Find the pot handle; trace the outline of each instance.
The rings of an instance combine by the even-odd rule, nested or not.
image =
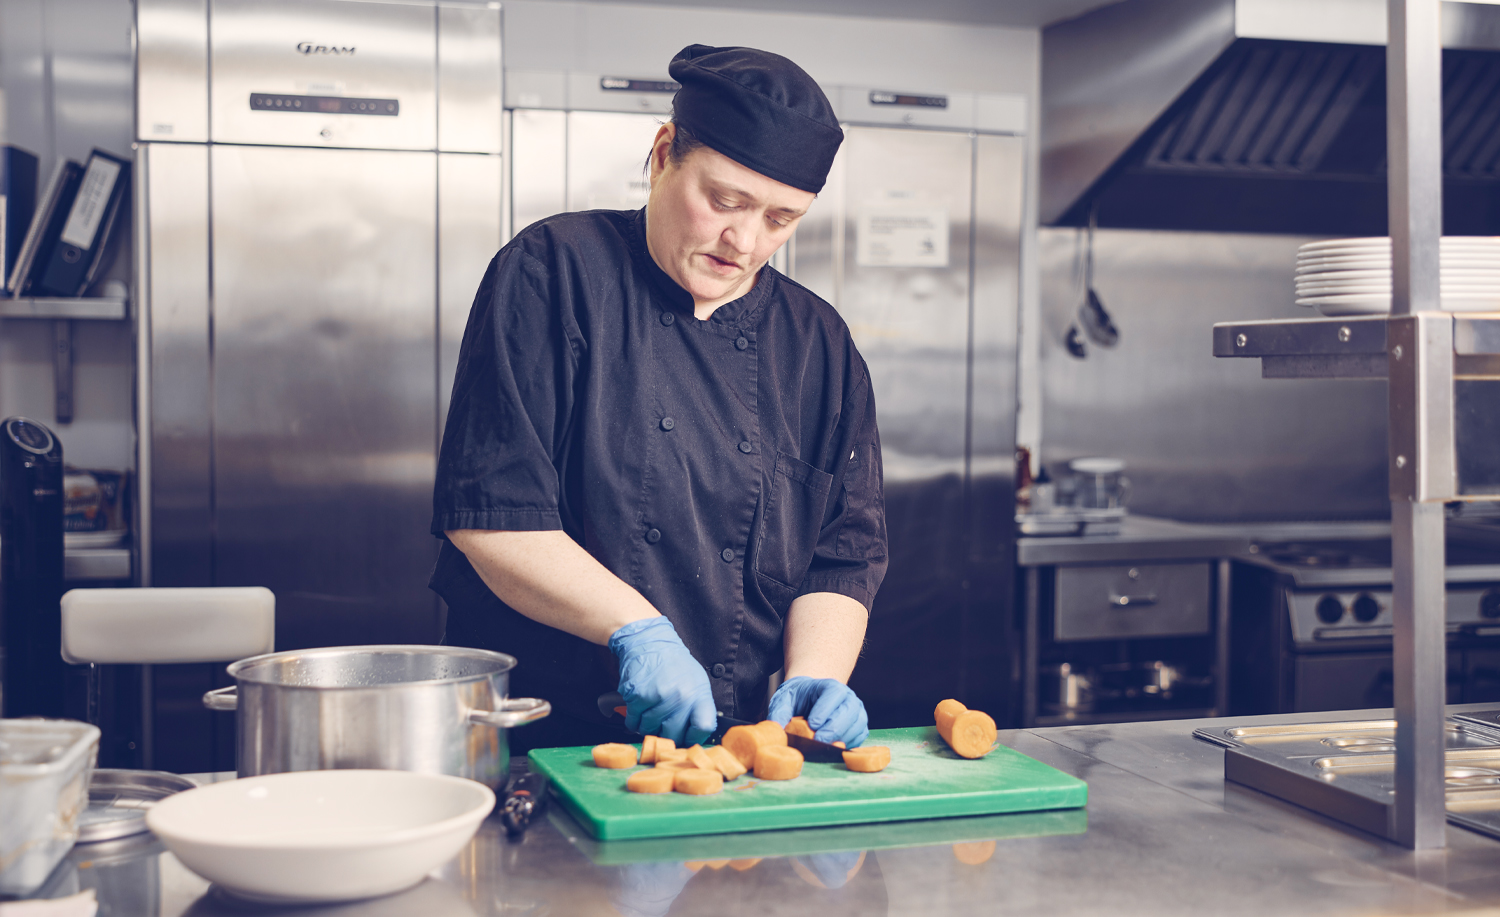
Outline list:
[[[491,711],[483,710],[474,710],[469,713],[469,722],[476,724],[486,725],[502,728],[514,728],[544,718],[551,713],[551,705],[548,701],[532,698],[509,698],[500,700],[499,709]]]
[[[237,684],[223,688],[212,690],[205,693],[202,698],[202,703],[207,709],[215,711],[237,711]]]

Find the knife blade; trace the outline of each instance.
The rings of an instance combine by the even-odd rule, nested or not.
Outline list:
[[[799,736],[787,734],[787,745],[800,751],[806,761],[843,763],[843,749],[838,746]],[[602,716],[617,724],[624,724],[624,699],[618,692],[610,692],[599,696],[596,703]],[[707,741],[711,743],[719,743],[727,729],[737,726],[755,726],[754,722],[729,717],[717,710],[717,726]]]

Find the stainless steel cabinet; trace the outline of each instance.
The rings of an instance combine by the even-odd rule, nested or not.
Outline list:
[[[276,592],[278,649],[335,644],[438,641],[442,632],[441,605],[426,586],[438,545],[428,532],[438,440],[468,308],[488,262],[502,242],[500,10],[486,6],[322,0],[137,0],[137,156],[139,524],[142,582],[153,585],[266,585]],[[162,738],[210,728],[189,700],[163,700],[156,725]],[[187,696],[206,687],[197,676],[161,673]],[[173,769],[209,770],[213,761],[156,761]]]
[[[1009,722],[1019,706],[1014,672],[1014,482],[1015,354],[1025,142],[1019,137],[952,131],[849,126],[828,186],[797,232],[788,266],[793,278],[828,299],[844,317],[870,369],[880,419],[891,556],[889,570],[871,615],[867,644],[851,683],[860,692],[875,725],[907,725],[928,720],[934,699],[953,696]]]

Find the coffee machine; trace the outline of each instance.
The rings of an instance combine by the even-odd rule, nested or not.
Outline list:
[[[64,572],[63,519],[63,460],[61,443],[46,426],[20,416],[0,421],[0,674],[0,715],[8,717],[31,716],[64,717],[64,685],[66,669],[60,655],[60,609]]]

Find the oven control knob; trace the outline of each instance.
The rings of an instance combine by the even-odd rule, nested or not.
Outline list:
[[[1489,619],[1500,618],[1500,589],[1491,588],[1481,595],[1479,606],[1480,612],[1483,617]]]
[[[1332,624],[1337,622],[1344,616],[1345,608],[1342,601],[1336,595],[1324,595],[1318,602],[1315,608],[1315,612],[1319,620],[1326,624]]]
[[[1360,622],[1365,623],[1373,621],[1379,616],[1381,609],[1380,602],[1368,593],[1361,593],[1354,601],[1352,605],[1353,616]]]

